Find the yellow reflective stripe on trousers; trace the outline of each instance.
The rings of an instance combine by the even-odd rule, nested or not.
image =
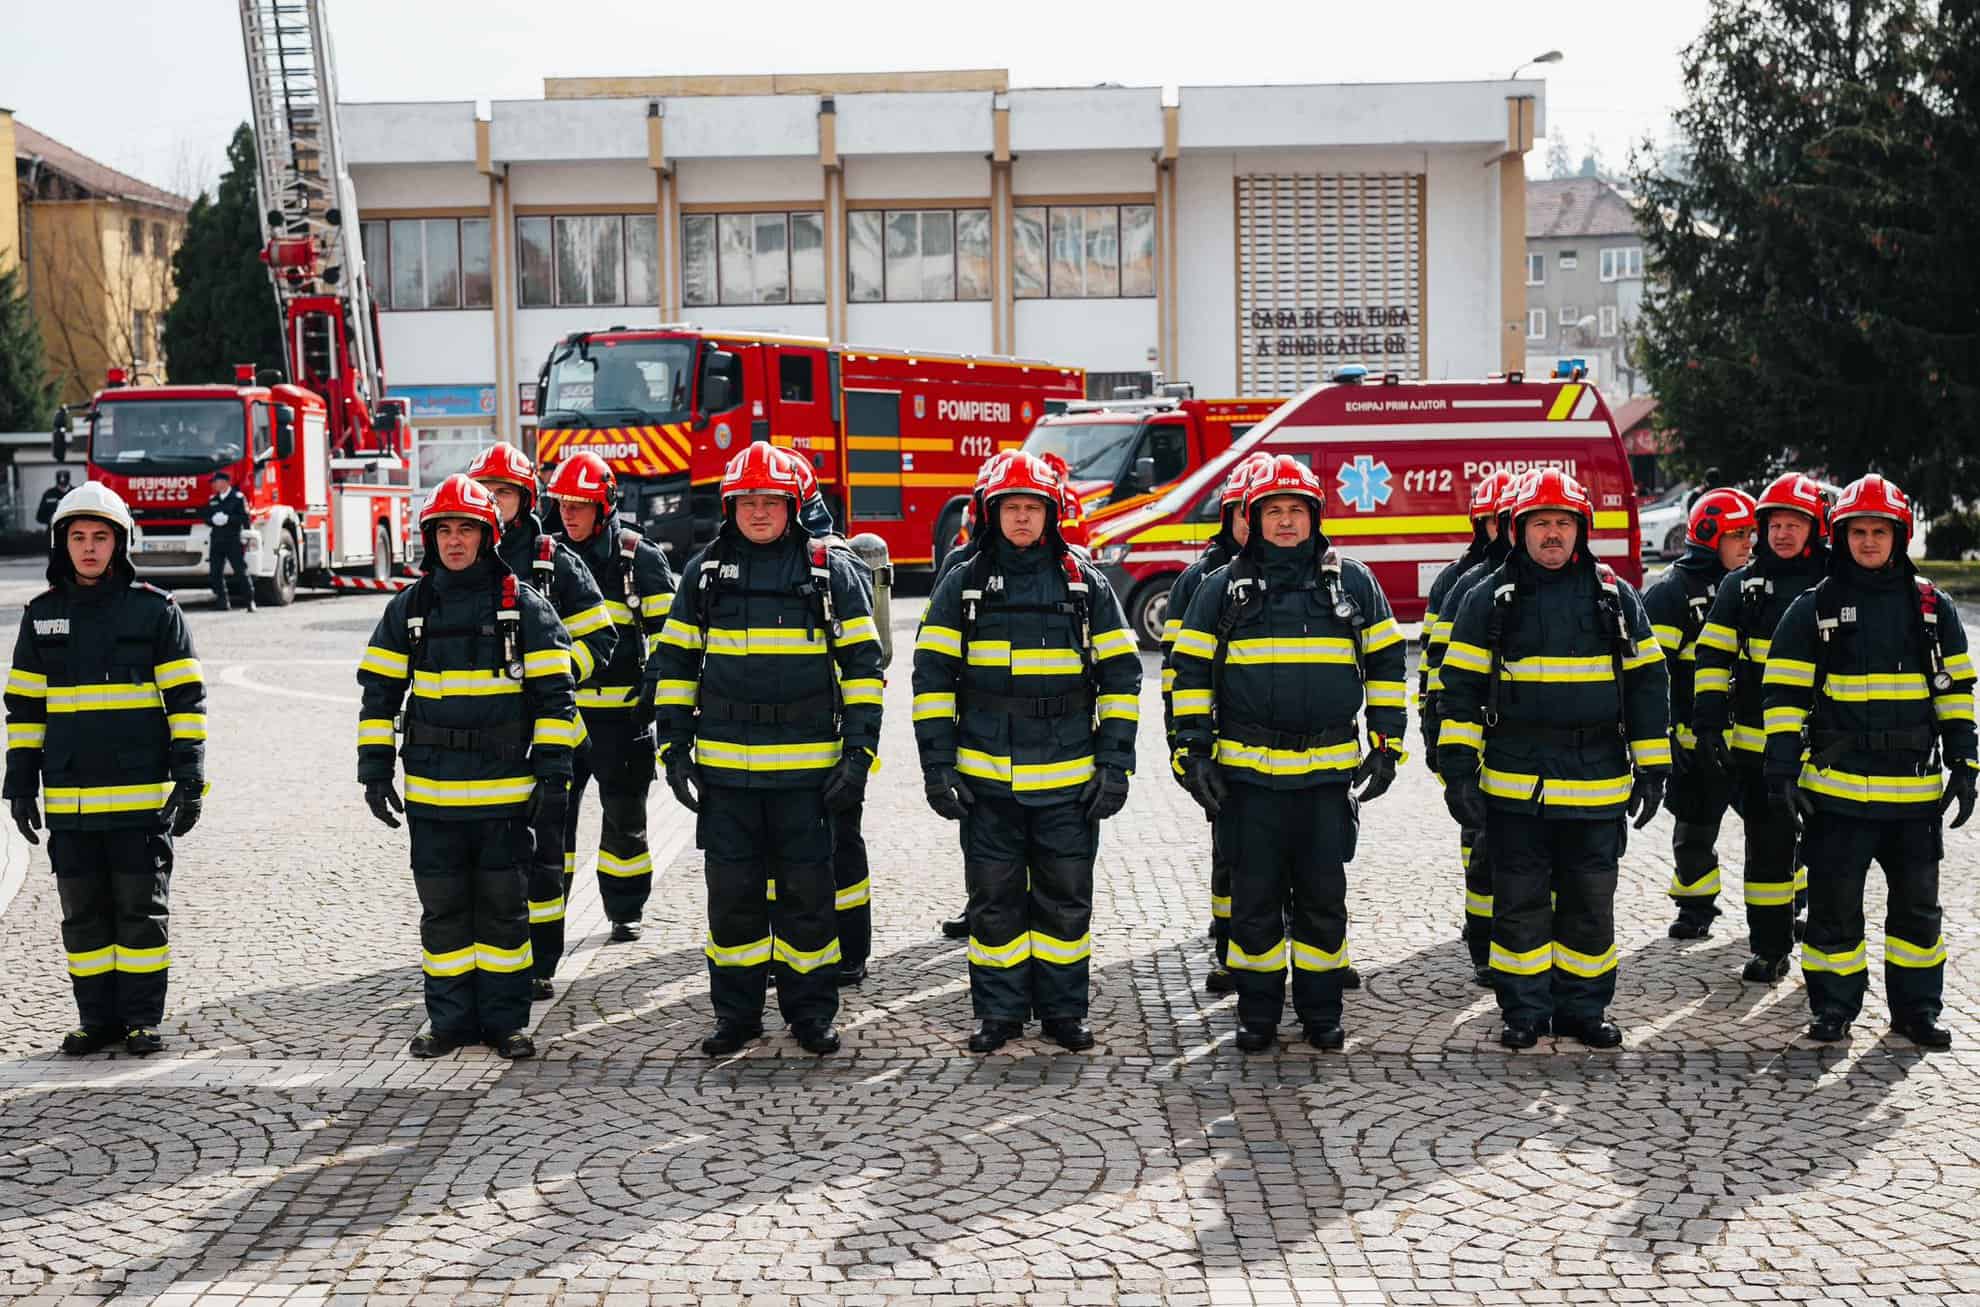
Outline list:
[[[1674,872],[1667,891],[1671,897],[1701,896],[1706,897],[1716,896],[1722,889],[1722,868],[1715,866],[1697,880],[1687,884],[1680,879],[1678,873]]]
[[[1792,905],[1795,897],[1795,887],[1792,881],[1755,881],[1750,879],[1745,882],[1743,894],[1745,905],[1752,907],[1786,907]]]
[[[871,884],[869,875],[854,884],[835,890],[835,911],[845,911],[869,905]]]
[[[1013,967],[1030,960],[1031,936],[1027,933],[1021,933],[1004,945],[989,945],[972,935],[968,940],[967,959],[971,965],[1002,969]]]
[[[778,745],[752,745],[720,741],[701,736],[695,743],[695,761],[703,767],[731,771],[760,772],[781,772],[828,768],[839,760],[843,746],[840,740]]]
[[[4,688],[5,693],[23,697],[45,699],[48,692],[47,678],[44,674],[30,672],[11,667]]]
[[[1493,917],[1494,895],[1482,894],[1466,890],[1465,895],[1465,910],[1467,914],[1482,917]]]
[[[50,714],[161,708],[163,702],[157,685],[152,682],[139,683],[114,683],[49,687],[47,709]]]
[[[716,944],[711,935],[706,938],[704,949],[705,956],[717,966],[734,967],[744,967],[768,964],[772,955],[772,939],[769,935],[744,944],[724,947]]]
[[[1288,942],[1282,938],[1259,953],[1249,953],[1233,939],[1228,942],[1226,966],[1228,970],[1260,973],[1273,973],[1286,970],[1288,965]]]
[[[70,975],[78,977],[87,977],[106,974],[112,971],[115,965],[116,947],[112,945],[92,950],[67,953],[67,968]]]
[[[629,857],[621,857],[600,848],[597,861],[597,870],[602,875],[618,878],[627,878],[650,874],[652,870],[652,859],[650,851],[644,850]]]
[[[1604,953],[1590,954],[1571,949],[1556,941],[1553,945],[1553,962],[1555,967],[1576,976],[1593,979],[1616,969],[1618,959],[1617,949],[1612,944]]]
[[[839,964],[843,959],[840,943],[835,936],[827,945],[815,950],[799,950],[779,936],[773,940],[773,957],[798,974],[807,974],[823,966]]]
[[[1921,946],[1894,935],[1887,934],[1884,953],[1885,961],[1891,965],[1904,968],[1919,969],[1941,966],[1947,961],[1948,953],[1944,936],[1940,935],[1931,946]]]
[[[957,704],[956,694],[944,692],[915,693],[912,702],[912,720],[951,720],[956,716]]]
[[[1315,972],[1334,971],[1343,969],[1350,965],[1349,949],[1345,941],[1339,949],[1330,952],[1294,939],[1291,943],[1292,964],[1296,969]]]
[[[183,685],[202,682],[203,676],[200,661],[194,658],[187,658],[154,665],[154,682],[160,690],[169,689]]]
[[[1867,970],[1867,944],[1861,941],[1849,950],[1833,953],[1824,952],[1803,942],[1803,973],[1820,972],[1841,975],[1855,974]]]
[[[1095,765],[1091,755],[1049,764],[1013,764],[1010,758],[968,749],[957,749],[956,768],[963,775],[1006,783],[1015,792],[1034,792],[1081,785],[1094,775]]]
[[[44,722],[9,722],[7,729],[7,748],[42,748],[45,743],[46,727]]]
[[[526,939],[521,945],[513,948],[506,948],[478,942],[475,946],[475,965],[480,970],[505,974],[510,974],[529,969],[533,964],[532,944]]]
[[[421,670],[415,671],[413,678],[413,694],[417,697],[435,699],[453,696],[484,696],[519,695],[523,691],[520,682],[510,679],[503,671],[459,669],[443,671]]]
[[[1533,976],[1547,971],[1552,967],[1554,946],[1550,942],[1522,952],[1508,949],[1495,941],[1490,946],[1489,966],[1494,970],[1517,975]]]
[[[1936,771],[1928,776],[1894,776],[1860,775],[1839,770],[1818,768],[1811,764],[1805,766],[1799,781],[1800,787],[1813,793],[1860,803],[1923,804],[1937,802],[1941,795],[1942,778]]]
[[[521,803],[528,800],[534,789],[534,780],[531,776],[509,777],[491,780],[473,780],[461,781],[422,777],[408,773],[405,777],[405,798],[407,802],[440,807],[459,807]]]
[[[561,895],[553,899],[541,901],[528,900],[528,916],[531,924],[540,924],[564,920],[566,910],[566,901]]]
[[[429,976],[448,977],[463,975],[473,970],[475,963],[475,948],[471,945],[461,949],[438,953],[422,950],[423,971]]]
[[[1091,932],[1073,940],[1063,940],[1035,930],[1029,936],[1032,957],[1037,960],[1060,965],[1072,965],[1090,958],[1091,950]]]
[[[154,810],[161,806],[175,787],[171,780],[156,783],[119,786],[85,787],[46,787],[43,794],[48,815],[82,815]]]
[[[167,944],[148,948],[135,948],[119,945],[115,947],[114,969],[118,972],[128,974],[150,974],[168,970],[170,963],[170,946]]]

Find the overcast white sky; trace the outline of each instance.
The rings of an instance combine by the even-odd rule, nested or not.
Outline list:
[[[1349,6],[1330,0],[1128,4],[1048,0],[989,0],[969,5],[855,0],[328,0],[343,100],[494,99],[540,97],[545,75],[681,74],[1008,68],[1014,86],[1243,84],[1504,78],[1528,56],[1559,47],[1565,61],[1531,71],[1546,76],[1548,125],[1564,131],[1577,160],[1591,137],[1614,165],[1644,133],[1660,136],[1680,92],[1678,52],[1700,29],[1710,0],[1561,4],[1554,0],[1399,0]],[[232,127],[249,116],[236,6],[223,0],[0,0],[0,103],[40,130],[107,163],[174,190],[211,184]],[[1545,156],[1540,145],[1528,163],[1537,174]]]

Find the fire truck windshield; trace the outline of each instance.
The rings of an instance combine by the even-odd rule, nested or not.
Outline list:
[[[90,458],[93,462],[121,473],[137,470],[206,471],[237,463],[244,454],[245,413],[241,402],[229,399],[161,399],[155,400],[103,402],[98,405],[91,426]]]
[[[1142,425],[1139,417],[1115,421],[1043,423],[1035,427],[1025,442],[1025,451],[1037,455],[1056,453],[1066,460],[1070,477],[1076,480],[1118,482]]]
[[[589,358],[582,357],[574,345],[560,345],[553,356],[545,403],[546,415],[562,412],[582,421],[617,415],[638,414],[648,425],[687,419],[695,348],[692,342],[677,340],[635,340],[611,343],[594,339],[588,347]]]

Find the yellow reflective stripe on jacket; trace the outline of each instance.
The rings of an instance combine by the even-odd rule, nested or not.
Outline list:
[[[408,655],[373,645],[367,647],[359,662],[359,670],[391,678],[406,678],[408,671]]]
[[[1798,734],[1802,729],[1809,714],[1808,708],[1790,706],[1777,706],[1764,709],[1764,731],[1765,735],[1786,734]]]
[[[1771,638],[1751,638],[1746,643],[1745,660],[1757,665],[1764,665],[1769,659],[1771,651]]]
[[[1817,794],[1860,803],[1921,804],[1937,802],[1941,796],[1942,778],[1937,772],[1927,776],[1895,776],[1861,775],[1840,770],[1819,768],[1810,763],[1804,767],[1799,780],[1800,787]]]
[[[1490,945],[1489,964],[1492,970],[1527,976],[1538,975],[1550,970],[1553,962],[1553,944],[1544,943],[1531,950],[1515,951],[1495,942]]]
[[[610,599],[602,600],[601,608],[613,626],[630,626],[633,622],[632,610],[625,603]]]
[[[956,694],[944,692],[916,693],[912,701],[912,720],[949,720],[955,717],[957,709]]]
[[[694,705],[698,691],[698,679],[662,679],[657,681],[655,701],[657,705],[690,707]],[[581,707],[583,691],[579,690],[579,700]]]
[[[1662,623],[1652,625],[1652,631],[1659,644],[1670,654],[1676,655],[1684,647],[1682,632],[1679,627]]]
[[[1975,677],[1975,667],[1970,652],[1961,652],[1946,655],[1944,659],[1945,670],[1956,680],[1972,681]]]
[[[1763,685],[1796,688],[1812,687],[1814,683],[1815,666],[1813,662],[1789,659],[1770,659],[1766,663]]]
[[[1016,938],[1004,945],[989,945],[972,935],[968,940],[967,959],[973,965],[1001,969],[1008,969],[1030,960],[1031,937],[1029,933],[1020,933]]]
[[[1631,760],[1639,767],[1670,765],[1673,761],[1669,737],[1660,736],[1653,739],[1630,740]]]
[[[1173,643],[1173,651],[1176,656],[1189,655],[1208,660],[1214,658],[1217,646],[1217,639],[1214,634],[1190,628],[1181,628]]]
[[[5,685],[5,693],[31,698],[46,698],[48,690],[46,675],[11,667]]]
[[[1091,645],[1096,660],[1101,661],[1114,657],[1133,656],[1137,651],[1137,642],[1134,635],[1123,627],[1092,634]]]
[[[1095,699],[1098,720],[1119,720],[1131,722],[1139,722],[1138,694],[1102,694]]]
[[[588,645],[575,640],[570,650],[573,675],[576,680],[581,682],[587,679],[597,667],[596,661]]]
[[[1095,769],[1092,755],[1046,764],[1013,764],[1011,758],[969,749],[958,749],[956,768],[963,775],[1005,783],[1015,792],[1036,792],[1082,785],[1093,776]]]
[[[1213,690],[1207,689],[1186,689],[1172,692],[1172,714],[1176,717],[1191,715],[1206,715],[1211,712],[1213,700]]]
[[[872,616],[858,616],[842,620],[842,633],[835,637],[837,644],[844,646],[878,640],[877,624]]]
[[[1538,796],[1542,805],[1569,807],[1601,807],[1624,803],[1629,799],[1634,779],[1626,774],[1619,777],[1584,780],[1557,778],[1542,778],[1538,775],[1504,771],[1487,766],[1482,769],[1480,784],[1482,792],[1488,796],[1523,801],[1533,798],[1539,786]]]
[[[648,619],[665,617],[670,613],[674,595],[671,591],[666,593],[650,594],[641,597],[641,616]]]
[[[1849,975],[1865,971],[1867,967],[1867,944],[1861,941],[1849,950],[1832,953],[1822,951],[1803,941],[1803,973],[1820,972],[1841,975]]]
[[[772,937],[768,936],[739,945],[729,946],[717,945],[711,935],[706,937],[704,947],[705,956],[718,967],[746,967],[766,964],[771,960],[773,944]]]
[[[1384,618],[1361,631],[1360,642],[1364,654],[1372,654],[1388,647],[1400,641],[1402,637],[1393,618]]]
[[[1626,672],[1664,662],[1664,656],[1660,647],[1653,641],[1636,647],[1630,652],[1625,653],[1621,661],[1622,668]]]
[[[534,791],[534,779],[528,776],[508,777],[490,780],[451,780],[423,777],[407,773],[405,777],[405,800],[437,807],[459,807],[512,804],[526,802]]]
[[[575,749],[577,742],[577,729],[574,721],[550,717],[534,718],[531,746],[558,745]]]
[[[69,787],[46,787],[44,796],[48,813],[52,815],[83,815],[152,810],[161,807],[175,786],[171,780],[161,782],[118,786]]]
[[[843,746],[840,740],[787,744],[744,744],[715,740],[702,736],[695,741],[695,757],[700,766],[731,771],[776,772],[829,768],[839,760]]]
[[[1934,718],[1939,722],[1975,720],[1975,708],[1974,697],[1970,691],[1956,691],[1948,694],[1933,696]]]
[[[1484,747],[1483,725],[1445,717],[1441,723],[1437,743],[1438,747],[1453,746],[1463,746],[1482,751]]]
[[[1582,953],[1554,941],[1552,962],[1554,966],[1573,975],[1588,978],[1598,977],[1616,969],[1618,961],[1617,949],[1613,944],[1604,952],[1597,954]]]
[[[559,648],[525,652],[524,660],[525,678],[533,678],[555,675],[572,675],[572,666],[569,651]]]
[[[878,678],[850,678],[841,682],[842,702],[847,705],[880,705],[883,701],[883,681]]]
[[[1215,757],[1217,762],[1227,767],[1249,770],[1268,776],[1299,776],[1319,772],[1351,769],[1360,762],[1360,745],[1354,741],[1328,746],[1318,746],[1301,750],[1272,748],[1220,737],[1216,741]]]
[[[917,633],[915,648],[916,652],[926,651],[943,654],[957,658],[961,658],[961,633],[958,629],[933,625],[924,625]]]
[[[1943,965],[1947,960],[1948,952],[1944,936],[1940,934],[1932,945],[1922,946],[1903,939],[1893,934],[1887,934],[1885,944],[1884,955],[1886,962],[1894,966],[1917,969],[1929,968]]]
[[[602,602],[563,618],[561,623],[574,642],[582,637],[596,632],[614,624],[605,604]]]
[[[1029,933],[1030,948],[1033,959],[1060,965],[1072,965],[1091,958],[1091,931],[1073,940],[1062,939],[1034,930]]]
[[[1180,617],[1168,617],[1165,621],[1160,640],[1165,646],[1173,645],[1182,629],[1182,621]]]
[[[576,703],[580,708],[609,709],[622,709],[636,706],[638,687],[631,685],[598,685],[577,688]],[[691,694],[686,702],[692,705],[693,699]],[[696,682],[686,682],[690,687]],[[664,701],[656,698],[656,702]]]
[[[1291,941],[1291,958],[1293,967],[1299,970],[1318,972],[1341,970],[1351,965],[1349,950],[1345,940],[1339,950],[1329,951],[1295,940]]]
[[[1014,649],[1005,644],[1003,649],[1012,676],[1084,675],[1085,665],[1079,650],[1068,648]],[[972,645],[971,663],[978,666]]]
[[[358,742],[359,747],[372,746],[394,747],[395,743],[394,722],[389,719],[362,719],[358,725]]]
[[[1695,671],[1694,686],[1694,695],[1714,692],[1729,693],[1731,685],[1731,668],[1700,667]]]
[[[1921,700],[1930,697],[1925,677],[1918,673],[1874,673],[1861,675],[1832,673],[1824,679],[1823,694],[1830,699],[1849,702]]]
[[[1482,675],[1489,675],[1491,668],[1491,659],[1488,651],[1471,643],[1451,641],[1447,646],[1441,664],[1443,668],[1470,671]]]
[[[670,616],[658,636],[660,643],[684,649],[701,649],[704,645],[699,627]]]
[[[202,670],[200,662],[193,658],[168,661],[154,666],[154,681],[159,689],[170,689],[181,685],[202,683]]]
[[[1258,973],[1275,973],[1287,970],[1289,953],[1287,941],[1282,938],[1258,953],[1247,953],[1234,938],[1227,943],[1227,970]]]
[[[841,944],[836,936],[823,947],[813,950],[799,950],[782,937],[773,937],[773,958],[799,974],[808,974],[822,966],[835,965],[842,961]]]
[[[186,740],[203,740],[207,739],[206,716],[203,712],[169,714],[167,719],[170,736],[173,741]]]
[[[1582,683],[1613,680],[1613,661],[1607,656],[1576,657],[1535,655],[1523,658],[1504,660],[1502,664],[1503,679],[1518,682],[1562,683]]]
[[[808,632],[800,627],[740,628],[711,628],[707,631],[705,648],[708,656],[789,655],[821,654],[828,651],[823,629],[815,628]]]
[[[1397,681],[1367,680],[1364,685],[1367,708],[1390,707],[1400,709],[1406,708],[1408,701],[1408,690],[1405,682]]]
[[[1715,622],[1707,622],[1701,630],[1697,640],[1699,646],[1729,653],[1737,653],[1737,634],[1734,628]],[[1662,628],[1656,628],[1661,632]]]
[[[1355,659],[1353,642],[1346,638],[1319,637],[1268,636],[1230,641],[1227,662],[1229,666],[1295,664],[1299,665],[1352,664]]]
[[[139,683],[103,683],[73,686],[49,686],[47,711],[52,714],[97,711],[139,710],[162,707],[163,702],[157,685],[151,682]]]
[[[45,743],[46,728],[45,723],[9,722],[7,729],[7,748],[42,748]]]
[[[456,696],[520,695],[522,691],[520,682],[510,679],[505,672],[473,669],[434,671],[421,669],[414,672],[413,693],[416,697],[434,699]]]

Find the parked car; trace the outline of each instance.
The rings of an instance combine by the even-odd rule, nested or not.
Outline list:
[[[1683,552],[1690,504],[1693,488],[1689,482],[1680,482],[1645,504],[1639,506],[1639,527],[1642,558],[1674,559]]]

